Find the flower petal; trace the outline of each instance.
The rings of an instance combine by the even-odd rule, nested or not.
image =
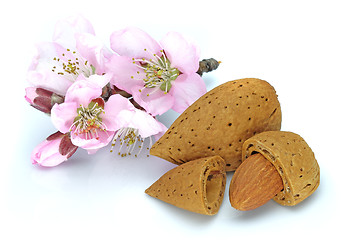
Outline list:
[[[132,90],[134,100],[148,112],[154,116],[163,114],[167,111],[172,107],[174,103],[174,99],[170,93],[166,94],[160,89],[158,87],[154,88],[147,88],[141,89],[141,87],[134,87]]]
[[[76,79],[79,80],[86,80],[91,83],[96,85],[101,88],[102,88],[107,85],[110,81],[112,77],[112,74],[108,73],[101,75],[95,75],[97,74],[92,75],[87,78],[86,78],[82,75],[81,75]]]
[[[168,129],[165,125],[160,122],[158,122],[161,126],[162,131],[158,132],[155,136],[154,134],[155,140],[155,141],[159,140],[164,134]]]
[[[118,88],[124,90],[129,93],[131,93],[131,89],[136,86],[142,86],[144,85],[143,80],[145,78],[145,74],[144,71],[134,64],[133,65],[133,60],[129,57],[123,56],[119,56],[113,55],[108,64],[107,62],[107,68],[110,73],[112,73],[113,76],[110,82]]]
[[[76,47],[81,56],[88,60],[91,65],[95,67],[96,71],[96,74],[101,74],[105,73],[105,64],[111,56],[112,54],[105,46],[100,40],[93,35],[89,33],[80,33],[76,34]]]
[[[71,86],[67,91],[66,93],[65,102],[74,102],[80,105],[80,104],[86,107],[88,106],[92,99],[98,98],[102,93],[102,88],[96,84],[88,81],[86,80],[79,80],[75,82],[71,85]]]
[[[98,134],[98,138],[96,138],[86,139],[83,134],[79,134],[75,135],[76,134],[71,134],[71,141],[73,145],[80,147],[87,150],[89,154],[93,154],[98,150],[103,147],[107,146],[110,141],[112,140],[114,133],[115,132],[109,131],[98,131],[97,134]]]
[[[118,129],[122,128],[126,128],[130,126],[134,115],[135,115],[135,109],[131,110],[126,110],[120,111],[118,115],[117,116],[116,121],[119,127]]]
[[[39,88],[43,88],[64,96],[68,88],[72,83],[71,79],[65,75],[60,74],[54,70],[57,65],[57,61],[53,59],[64,58],[61,53],[67,50],[57,43],[45,42],[37,45],[37,54],[34,58],[28,72],[27,77],[28,82],[35,87]],[[61,61],[66,61],[62,59]]]
[[[31,156],[31,160],[33,164],[38,164],[42,166],[48,167],[52,167],[58,165],[63,162],[67,160],[67,157],[60,154],[59,151],[59,147],[61,140],[61,138],[52,141],[48,141],[46,140],[37,145],[32,152]]]
[[[204,81],[198,74],[194,73],[189,75],[183,74],[179,75],[177,79],[172,82],[172,87],[169,93],[171,93],[175,100],[174,104],[172,108],[175,112],[181,113],[200,97],[206,93],[206,87]]]
[[[153,53],[159,55],[161,48],[159,44],[152,37],[142,30],[138,28],[134,27],[127,27],[125,29],[113,32],[110,39],[111,43],[111,47],[114,51],[120,55],[132,57],[137,58],[144,58],[149,59],[153,57]]]
[[[94,35],[95,35],[94,29],[91,23],[85,18],[79,15],[78,16],[68,17],[70,18],[63,19],[57,22],[53,36],[53,41],[58,42],[62,44],[67,47],[75,47],[75,34],[78,33],[88,33]]]
[[[147,113],[141,110],[136,109],[129,127],[135,128],[139,130],[139,133],[143,139],[151,136],[156,135],[162,132],[165,132],[167,129],[163,124],[158,121],[153,117]]]
[[[70,128],[73,123],[74,120],[77,115],[77,110],[78,106],[76,102],[65,102],[61,104],[55,104],[51,110],[51,119],[53,124],[60,132],[65,133],[69,132]]]
[[[103,123],[107,126],[107,130],[114,131],[115,131],[123,127],[124,123],[120,121],[119,117],[118,119],[118,114],[124,110],[128,110],[130,112],[134,111],[134,107],[129,101],[127,98],[125,98],[118,94],[114,95],[112,95],[108,100],[105,105],[104,111],[105,112],[100,114],[100,118],[101,118]]]
[[[196,45],[191,42],[187,41],[181,34],[174,32],[169,32],[161,41],[160,43],[162,46],[168,59],[170,60],[172,67],[178,68],[181,72],[189,74],[194,73],[198,70],[199,66],[199,50]]]
[[[38,95],[36,92],[36,88],[34,87],[28,87],[26,88],[25,89],[26,93],[25,98],[28,103],[33,104],[34,99],[39,96]]]

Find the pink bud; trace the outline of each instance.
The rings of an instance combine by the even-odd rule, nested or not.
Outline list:
[[[78,147],[74,146],[71,142],[68,135],[58,132],[51,135],[44,141],[37,146],[36,146],[31,155],[31,159],[32,163],[47,167],[51,167],[56,166],[65,161],[70,157],[71,157]]]
[[[36,92],[36,88],[32,87],[28,87],[25,89],[26,93],[25,97],[26,101],[32,105],[35,98],[38,96]]]
[[[64,101],[64,98],[50,91],[46,90],[42,88],[29,87],[25,89],[26,91],[25,99],[28,102],[35,108],[45,113],[46,113],[50,114],[52,106],[56,103],[60,103]]]

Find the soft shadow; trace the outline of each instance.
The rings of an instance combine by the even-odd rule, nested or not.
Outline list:
[[[233,216],[233,218],[240,222],[251,221],[256,221],[259,219],[264,219],[264,218],[276,215],[280,215],[283,211],[287,211],[295,214],[298,212],[305,211],[313,205],[316,205],[321,197],[322,191],[316,190],[313,194],[299,204],[295,206],[283,206],[279,204],[273,200],[270,201],[264,205],[256,209],[248,211],[240,211],[233,208],[229,214]]]
[[[212,223],[216,219],[216,215],[211,216],[207,215],[200,214],[183,209],[179,208],[175,206],[160,200],[152,197],[148,195],[146,195],[147,200],[151,202],[154,206],[155,204],[155,209],[159,209],[164,215],[170,216],[170,218],[174,218],[180,222],[180,225],[184,225],[187,224],[192,227],[196,227],[201,228],[199,227],[207,226]]]
[[[230,216],[232,216],[231,221],[245,222],[254,221],[258,221],[258,219],[262,219],[271,215],[274,215],[281,211],[283,206],[278,205],[274,200],[271,200],[271,201],[260,207],[256,209],[247,211],[240,211],[233,208],[232,209],[229,213]]]

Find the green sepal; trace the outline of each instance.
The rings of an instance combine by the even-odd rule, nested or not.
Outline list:
[[[180,72],[178,69],[175,68],[171,70],[170,72],[171,74],[171,78],[170,76],[171,81],[173,81],[179,76]]]
[[[165,82],[160,85],[160,89],[165,92],[169,92],[170,88],[171,90],[172,85],[170,81],[166,81],[168,82]]]

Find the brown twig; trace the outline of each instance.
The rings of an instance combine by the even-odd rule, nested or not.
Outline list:
[[[213,58],[208,58],[210,59],[203,59],[203,60],[199,62],[199,68],[197,72],[197,75],[198,73],[201,77],[203,74],[203,73],[212,72],[210,71],[216,70],[221,62],[222,61],[218,61]]]

